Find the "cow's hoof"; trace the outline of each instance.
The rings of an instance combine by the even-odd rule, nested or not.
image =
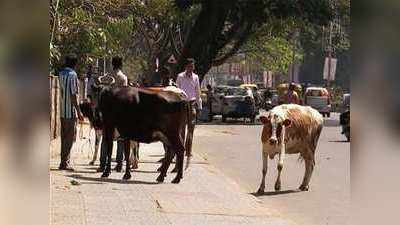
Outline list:
[[[263,195],[264,193],[264,189],[260,188],[259,188],[257,192],[258,195]]]
[[[109,171],[104,171],[101,177],[104,178],[105,178],[109,177],[110,173]]]
[[[309,186],[307,185],[302,185],[298,188],[302,191],[308,191],[309,190]]]
[[[280,191],[281,189],[281,182],[276,182],[275,185],[275,191]]]
[[[133,163],[132,165],[132,169],[138,169],[138,163]]]
[[[123,165],[119,164],[113,169],[117,172],[121,172],[122,170],[122,166]]]
[[[171,183],[177,184],[180,183],[181,178],[179,178],[177,177],[173,179]]]
[[[175,168],[170,172],[173,173],[177,173],[178,171],[177,167],[173,167]]]
[[[131,179],[131,174],[129,173],[125,173],[122,179],[124,180],[128,180]]]
[[[91,161],[91,163],[90,161],[88,165],[93,166],[94,165],[94,161]]]
[[[164,159],[165,158],[162,158],[156,162],[160,163],[163,163]]]
[[[156,180],[158,183],[163,183],[164,181],[164,176],[160,175],[159,175]]]
[[[160,166],[157,170],[157,172],[161,172],[162,168],[162,166]]]

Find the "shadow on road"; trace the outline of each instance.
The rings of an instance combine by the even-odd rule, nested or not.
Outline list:
[[[160,172],[157,171],[151,171],[137,170],[133,170],[134,174],[135,172],[140,173],[154,173],[155,174]]]
[[[254,126],[258,126],[263,124],[259,122],[253,123],[246,123],[242,121],[230,121],[224,122],[218,121],[215,121],[211,122],[198,122],[196,125],[227,125],[237,125]]]
[[[127,180],[108,178],[101,178],[87,177],[77,174],[73,174],[71,175],[65,175],[68,177],[73,178],[79,180],[91,181],[95,182],[106,183],[110,183],[129,184],[140,184],[155,185],[159,183],[157,182],[151,182],[143,181],[131,180],[125,181]]]
[[[264,194],[258,194],[257,192],[249,193],[250,194],[256,197],[265,196],[271,196],[287,194],[302,192],[302,191],[298,189],[294,189],[294,190],[276,191],[265,192]]]
[[[339,121],[335,119],[325,118],[324,121],[324,126],[327,127],[336,127],[340,126]]]
[[[349,143],[349,141],[345,140],[335,140],[333,141],[329,141],[327,142],[334,143]]]

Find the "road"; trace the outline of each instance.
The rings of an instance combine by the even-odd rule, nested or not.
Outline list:
[[[345,137],[340,134],[340,128],[338,122],[338,114],[334,114],[324,121],[325,126],[322,132],[316,154],[316,165],[308,193],[295,191],[300,185],[304,172],[304,163],[298,160],[298,155],[288,155],[285,161],[282,177],[282,191],[276,193],[273,188],[277,173],[276,168],[276,160],[270,161],[267,176],[266,194],[257,198],[266,206],[275,208],[285,217],[303,225],[342,225],[349,224],[350,196],[350,143],[345,142]],[[260,183],[262,162],[260,137],[262,125],[252,125],[240,123],[226,124],[218,123],[196,126],[194,151],[198,153],[212,165],[231,178],[250,194],[256,192]]]

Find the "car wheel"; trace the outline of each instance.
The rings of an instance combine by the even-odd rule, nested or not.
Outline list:
[[[327,117],[330,118],[330,113],[327,113]]]
[[[325,118],[325,113],[321,113],[324,118]]]
[[[346,131],[348,132],[345,132],[345,135],[348,142],[350,142],[350,132]]]
[[[224,115],[222,115],[222,122],[226,122],[226,116]]]
[[[255,123],[256,115],[254,115],[250,117],[250,121],[251,123]]]

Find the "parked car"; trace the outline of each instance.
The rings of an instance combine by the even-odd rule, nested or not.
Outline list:
[[[345,112],[348,108],[349,110],[350,104],[350,94],[348,93],[343,95],[343,99],[341,107],[341,112]]]
[[[342,126],[342,130],[341,134],[344,134],[346,137],[347,141],[350,141],[350,107],[340,114],[340,125]]]
[[[252,123],[256,122],[255,121],[256,115],[256,110],[255,103],[254,99],[251,94],[251,90],[243,88],[237,87],[232,87],[228,89],[226,96],[225,95],[223,99],[222,112],[222,121],[225,122],[227,118],[249,118]]]
[[[327,89],[322,87],[308,87],[305,92],[305,105],[311,106],[317,110],[325,117],[325,116],[330,117],[331,109],[331,102],[330,95]]]
[[[228,90],[229,86],[224,86],[220,85],[222,86],[215,86],[212,100],[212,104],[211,113],[213,116],[216,115],[222,115],[222,102],[224,97]],[[209,112],[208,102],[207,95],[207,90],[205,89],[206,90],[202,90],[201,96],[203,105],[203,109],[201,113],[201,114],[205,114],[200,117],[204,118],[208,118]]]
[[[347,141],[350,141],[350,94],[344,94],[343,96],[343,100],[341,108],[340,121],[340,125],[342,126],[342,130],[341,134],[344,134],[346,137]]]

